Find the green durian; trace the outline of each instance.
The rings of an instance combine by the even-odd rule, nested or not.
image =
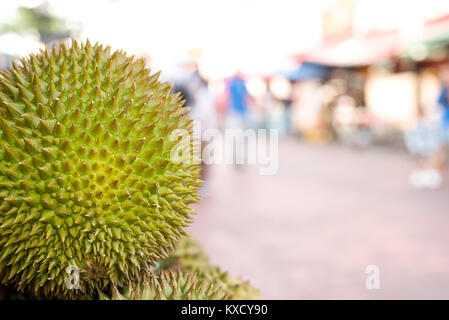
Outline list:
[[[76,296],[123,286],[146,279],[158,261],[166,257],[183,233],[193,211],[188,205],[198,200],[197,190],[200,186],[199,172],[200,168],[196,161],[187,162],[173,161],[171,155],[179,145],[178,141],[170,138],[177,128],[192,134],[192,121],[188,119],[180,97],[171,93],[171,85],[158,81],[158,74],[151,74],[143,60],[128,56],[122,51],[111,52],[111,48],[87,42],[80,45],[74,40],[70,46],[62,43],[14,63],[12,68],[0,73],[0,282],[19,291],[48,296]],[[67,289],[66,284],[68,265],[80,269],[80,289]],[[188,155],[193,156],[193,142]]]
[[[121,290],[114,289],[112,294],[108,295],[103,293],[99,294],[100,299],[111,300],[230,300],[234,298],[215,282],[207,278],[200,278],[195,273],[176,271],[163,271],[143,282],[138,284],[130,285]]]
[[[209,259],[201,247],[199,243],[190,236],[184,236],[178,243],[175,250],[169,256],[169,257],[162,260],[159,265],[160,270],[179,270],[196,274],[199,279],[206,279],[222,287],[224,291],[235,299],[246,300],[259,299],[259,291],[253,287],[252,287],[250,283],[239,278],[232,277],[226,272],[224,272],[218,267],[211,265]]]

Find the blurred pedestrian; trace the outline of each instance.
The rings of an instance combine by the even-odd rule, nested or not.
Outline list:
[[[191,105],[190,118],[200,123],[200,128],[195,125],[194,130],[200,129],[200,131],[195,133],[202,137],[205,131],[211,129],[217,129],[218,124],[216,104],[212,95],[209,90],[208,84],[207,80],[198,73],[199,77],[199,81],[196,83],[196,87],[193,88]],[[201,179],[204,181],[201,188],[200,193],[202,197],[208,197],[211,193],[211,187],[209,183],[209,165],[205,162],[207,159],[202,158],[201,165]],[[201,156],[207,143],[201,139]]]
[[[183,100],[185,101],[184,106],[192,107],[193,101],[193,97],[201,79],[198,71],[198,67],[195,61],[190,57],[184,57],[177,66],[175,72],[171,76],[170,80],[173,84],[173,92],[181,94]]]
[[[411,145],[421,153],[429,153],[423,162],[422,169],[416,170],[410,175],[410,183],[416,187],[421,187],[438,188],[442,185],[448,161],[449,153],[449,65],[445,65],[441,70],[442,87],[437,101],[439,108],[437,123],[426,123],[424,116],[420,113],[417,123],[412,131],[408,134]]]
[[[248,127],[249,95],[243,76],[239,71],[234,76],[229,79],[227,88],[228,92],[228,101],[229,105],[226,117],[226,130],[232,130],[237,142],[233,146],[233,163],[236,168],[240,168],[244,161],[245,157],[245,152],[244,148],[238,147],[244,138],[243,131]]]
[[[443,84],[440,95],[438,99],[438,103],[441,108],[442,118],[442,146],[447,150],[449,143],[449,64],[444,66],[441,74]]]
[[[232,128],[238,128],[242,129],[246,127],[246,121],[248,110],[248,104],[249,94],[246,86],[243,77],[239,71],[234,76],[229,79],[228,86],[228,99],[229,105],[227,117],[227,127]]]

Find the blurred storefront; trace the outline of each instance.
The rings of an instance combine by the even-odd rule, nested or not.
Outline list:
[[[295,79],[293,99],[294,110],[293,115],[294,129],[303,136],[311,140],[327,141],[335,139],[360,146],[370,145],[374,143],[401,144],[401,134],[422,114],[431,115],[436,112],[438,95],[441,89],[440,70],[449,62],[449,15],[440,15],[417,24],[414,28],[400,28],[358,31],[350,25],[352,20],[342,19],[343,26],[338,27],[339,33],[332,32],[325,34],[321,43],[307,52],[295,56],[297,63],[306,66],[311,63],[322,66],[328,73],[326,77],[317,77],[313,79]]]

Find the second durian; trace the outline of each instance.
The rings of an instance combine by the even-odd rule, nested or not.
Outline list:
[[[189,273],[193,273],[200,279],[205,279],[222,288],[222,290],[235,299],[244,300],[248,300],[259,299],[259,290],[255,289],[250,283],[239,278],[231,277],[228,273],[223,271],[218,267],[211,265],[209,259],[201,247],[199,243],[190,236],[184,236],[178,243],[175,251],[170,254],[168,258],[164,259],[160,262],[160,270],[175,270]]]

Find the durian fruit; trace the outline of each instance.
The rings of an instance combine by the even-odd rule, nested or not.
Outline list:
[[[250,300],[259,298],[259,291],[253,287],[252,287],[250,283],[239,278],[233,278],[226,272],[224,272],[218,267],[211,265],[209,259],[197,241],[190,236],[184,236],[178,243],[174,252],[171,253],[168,258],[164,259],[160,262],[160,270],[180,270],[184,272],[188,272],[195,273],[199,279],[207,279],[223,288],[224,291],[233,297],[233,299]]]
[[[148,281],[128,286],[122,290],[114,289],[111,295],[100,293],[100,299],[109,300],[199,300],[232,300],[234,297],[228,293],[215,282],[207,278],[201,278],[193,273],[187,273],[176,270],[174,271],[162,271],[157,275],[148,278]]]
[[[158,74],[150,74],[143,60],[129,57],[122,51],[111,52],[111,48],[87,42],[81,45],[74,41],[70,47],[62,43],[21,60],[6,71],[0,73],[0,282],[21,292],[26,291],[45,296],[76,296],[127,285],[130,281],[137,282],[147,278],[158,261],[167,256],[184,232],[183,228],[189,223],[192,211],[188,204],[198,201],[196,192],[200,186],[199,167],[195,161],[187,162],[173,161],[171,154],[180,144],[170,136],[176,129],[183,129],[192,134],[192,121],[188,119],[178,95],[172,95],[170,84],[158,82]],[[80,275],[79,289],[68,289],[66,285],[68,274],[65,270],[70,266],[78,268]]]

